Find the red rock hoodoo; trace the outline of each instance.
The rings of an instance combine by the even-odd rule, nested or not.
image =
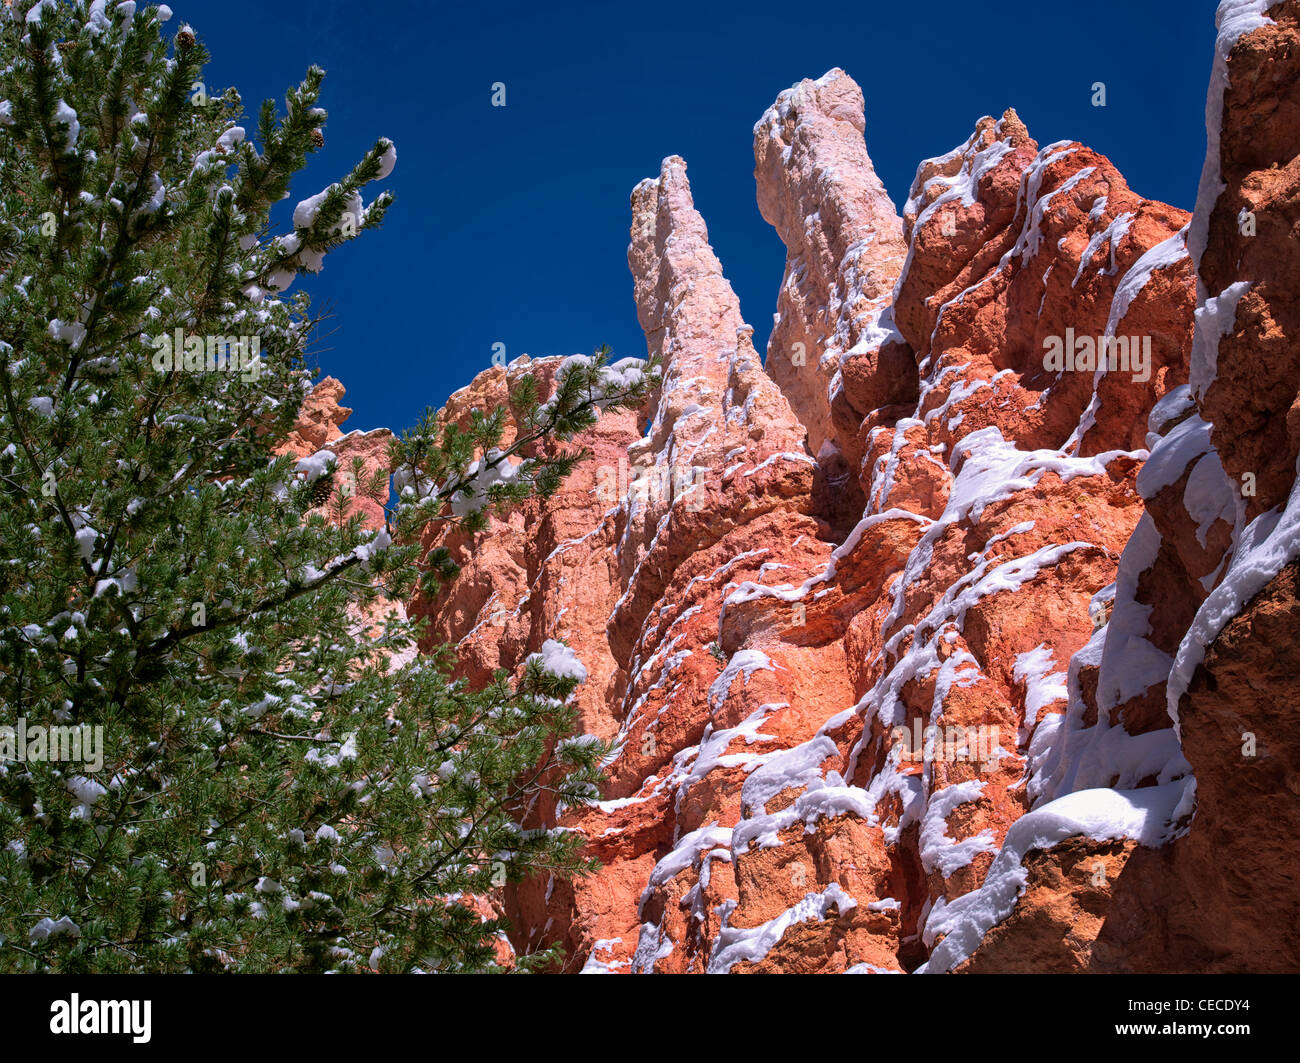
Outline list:
[[[1300,895],[1294,839],[1300,836],[1300,501],[1295,490],[1300,429],[1300,261],[1300,1],[1224,0],[1208,110],[1210,148],[1195,214],[1140,197],[1107,159],[1078,142],[1038,145],[1014,111],[979,120],[966,143],[921,165],[900,218],[866,154],[862,91],[840,69],[782,92],[753,129],[758,206],[788,247],[774,330],[763,361],[697,211],[680,157],[633,189],[629,258],[639,319],[664,380],[642,416],[612,414],[580,438],[595,454],[548,503],[534,503],[476,536],[439,534],[464,568],[436,599],[412,603],[440,640],[457,644],[465,677],[516,668],[549,637],[567,640],[591,673],[579,694],[586,730],[619,742],[602,803],[587,810],[538,809],[539,820],[580,831],[602,870],[573,883],[539,878],[496,899],[511,919],[516,953],[561,941],[571,970],[594,972],[1231,971],[1300,969]],[[559,359],[523,360],[484,372],[447,402],[444,418],[505,401],[509,378],[526,371],[551,381]],[[342,445],[327,395],[301,431],[306,446]]]

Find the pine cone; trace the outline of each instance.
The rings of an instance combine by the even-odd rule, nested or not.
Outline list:
[[[312,484],[312,499],[313,507],[318,507],[327,503],[332,496],[335,476],[331,473],[322,476]]]
[[[193,31],[187,26],[180,30],[177,36],[177,42],[180,47],[187,50],[193,47],[196,41]]]
[[[311,130],[311,139],[314,146],[318,149],[323,147],[325,142],[323,133],[318,127]]]

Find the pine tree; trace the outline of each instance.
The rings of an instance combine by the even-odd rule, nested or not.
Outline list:
[[[389,659],[420,639],[422,629],[391,611],[376,638],[358,618],[455,572],[445,551],[420,559],[421,534],[436,520],[482,530],[488,513],[555,490],[585,453],[566,444],[608,407],[639,407],[655,380],[636,359],[569,358],[547,403],[527,377],[510,399],[522,416],[507,447],[505,410],[478,411],[464,430],[428,415],[392,447],[399,498],[379,532],[330,503],[340,472],[328,451],[298,461],[276,455],[312,382],[303,354],[316,320],[296,281],[321,269],[324,254],[381,223],[392,197],[362,193],[392,169],[396,149],[382,138],[343,179],[298,204],[290,233],[272,236],[271,211],[322,140],[321,69],[288,92],[282,113],[267,100],[249,138],[236,91],[209,98],[201,88],[206,51],[189,25],[167,37],[168,10],[121,3],[18,0],[0,14],[0,610],[0,970],[117,971],[491,970],[502,925],[458,900],[542,871],[571,876],[591,870],[571,832],[522,825],[544,791],[565,807],[594,800],[607,744],[578,735],[571,694],[586,674],[567,646],[547,641],[517,683],[502,672],[482,691],[450,678],[451,649],[418,657],[395,672]],[[84,743],[71,762],[35,738]],[[383,474],[355,486],[375,498],[388,497]],[[516,970],[544,969],[555,956],[519,956]],[[89,755],[102,732],[101,765]]]

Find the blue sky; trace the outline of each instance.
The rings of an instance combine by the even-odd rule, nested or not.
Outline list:
[[[1214,36],[1214,0],[1093,0],[1080,6],[1035,0],[820,3],[816,2],[534,3],[293,0],[173,0],[173,30],[188,20],[214,55],[206,76],[211,88],[238,87],[250,116],[267,95],[279,101],[313,61],[325,67],[326,139],[283,210],[341,176],[381,134],[397,142],[399,164],[387,184],[398,197],[383,227],[330,255],[321,275],[305,280],[316,306],[333,312],[316,345],[320,368],[344,381],[355,414],[346,428],[406,427],[491,363],[493,343],[505,343],[508,356],[586,353],[603,341],[621,355],[645,355],[626,262],[630,189],[671,153],[686,158],[695,198],[760,350],[764,349],[783,269],[784,247],[757,211],[753,179],[752,126],[782,88],[840,65],[864,87],[868,149],[892,198],[903,201],[919,161],[963,142],[979,117],[1014,106],[1039,143],[1076,139],[1111,157],[1137,193],[1191,209],[1205,149],[1204,104]],[[505,83],[507,106],[491,107],[492,83]],[[1107,83],[1107,107],[1090,102],[1096,80]]]

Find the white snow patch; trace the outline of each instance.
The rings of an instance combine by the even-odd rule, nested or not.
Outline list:
[[[832,883],[820,892],[809,892],[801,901],[767,922],[753,928],[733,928],[724,924],[721,928],[707,971],[712,974],[727,973],[738,962],[759,962],[779,942],[789,927],[812,920],[825,920],[832,908],[841,914],[857,906],[857,902],[836,883]]]
[[[1165,785],[1126,792],[1109,789],[1093,789],[1070,794],[1026,814],[1012,825],[980,889],[946,903],[941,897],[929,913],[922,937],[930,945],[942,934],[944,939],[934,948],[928,961],[916,973],[943,973],[951,970],[974,953],[987,932],[1010,914],[1029,877],[1021,862],[1031,850],[1046,850],[1071,837],[1082,836],[1098,841],[1132,838],[1149,847],[1160,847],[1174,836],[1174,825],[1190,814],[1195,792],[1195,781],[1189,778]]]

